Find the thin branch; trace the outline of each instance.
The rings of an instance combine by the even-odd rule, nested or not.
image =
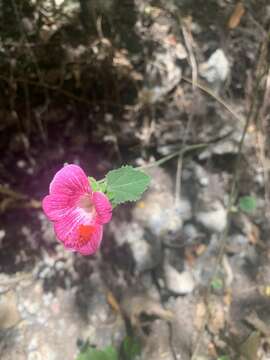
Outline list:
[[[225,108],[228,112],[232,114],[234,118],[240,122],[244,121],[243,120],[225,101],[221,98],[212,92],[208,87],[201,84],[199,82],[193,83],[193,81],[188,78],[184,76],[182,76],[182,79],[192,85],[195,84],[195,86],[209,95],[213,98]]]
[[[123,105],[117,104],[113,102],[105,101],[91,101],[86,98],[75,95],[72,93],[57,86],[46,84],[48,83],[41,83],[31,80],[19,77],[15,78],[12,79],[15,81],[21,83],[26,83],[26,84],[38,87],[43,88],[43,87],[47,89],[58,93],[78,102],[93,106],[94,105],[98,103],[103,104],[108,104],[115,107],[122,108],[125,106]],[[0,75],[0,79],[1,79],[9,83],[10,80],[5,76],[1,74]]]
[[[142,170],[154,167],[159,166],[174,158],[175,157],[179,156],[179,154],[185,154],[192,151],[202,149],[207,147],[210,146],[210,143],[203,143],[199,144],[196,144],[187,146],[172,153],[168,155],[163,157],[160,159],[149,164],[138,167],[137,169],[142,169]]]

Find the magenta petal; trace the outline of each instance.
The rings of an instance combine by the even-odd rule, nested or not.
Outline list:
[[[76,251],[77,251],[83,255],[90,255],[95,253],[99,248],[101,243],[103,232],[103,226],[99,225],[95,225],[95,231],[92,235],[88,242],[83,246],[77,248]]]
[[[79,225],[91,225],[91,218],[84,212],[78,209],[74,209],[64,216],[63,216],[61,220],[54,222],[54,228],[57,238],[64,243],[64,245],[70,248],[74,248],[75,249],[78,242],[79,236],[78,229]]]
[[[44,211],[48,218],[52,221],[59,221],[71,211],[75,205],[77,200],[77,196],[76,198],[69,197],[65,195],[61,194],[52,194],[54,195],[49,195],[44,198],[42,202],[42,206]]]
[[[61,170],[59,170],[56,174],[53,179],[50,185],[50,194],[64,194],[68,196],[78,196],[85,193],[91,193],[92,191],[87,177],[83,170],[79,166],[72,164],[64,166]]]
[[[97,217],[96,220],[99,224],[103,224],[107,223],[111,220],[112,214],[112,206],[110,202],[106,196],[101,192],[94,192],[93,195],[92,200],[94,204],[97,213]]]
[[[103,193],[99,192],[93,193],[87,177],[83,170],[79,166],[71,164],[64,167],[56,173],[50,185],[50,194],[43,199],[42,206],[45,213],[50,220],[54,222],[54,229],[57,237],[64,245],[68,249],[72,251],[76,251],[84,255],[89,255],[95,253],[98,249],[102,240],[103,230],[102,225],[110,221],[112,214],[112,207],[109,200]]]

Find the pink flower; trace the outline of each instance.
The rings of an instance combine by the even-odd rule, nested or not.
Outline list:
[[[43,209],[49,220],[54,223],[54,228],[57,238],[63,243],[65,247],[73,251],[76,251],[84,255],[89,255],[95,253],[98,249],[102,239],[103,229],[103,225],[111,220],[112,212],[112,207],[107,197],[101,192],[93,192],[88,179],[83,170],[77,165],[72,164],[65,166],[59,171],[55,175],[50,185],[50,194],[45,197],[42,203]]]

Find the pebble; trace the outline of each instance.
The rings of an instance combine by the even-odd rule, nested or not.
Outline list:
[[[176,233],[180,231],[184,221],[186,221],[192,217],[191,206],[189,199],[185,198],[181,198],[176,204],[175,199],[175,195],[173,189],[173,185],[170,176],[163,169],[157,168],[148,174],[152,177],[152,179],[150,188],[141,201],[137,202],[135,207],[133,210],[133,217],[142,227],[149,229],[154,236],[162,236],[171,233]]]
[[[30,341],[28,347],[28,351],[31,352],[37,349],[38,347],[38,339],[35,337],[33,337]]]
[[[196,164],[195,167],[195,175],[198,182],[201,186],[205,187],[209,185],[209,177],[208,179],[207,173],[204,168]]]
[[[1,229],[0,232],[0,241],[2,241],[6,234],[5,230]]]
[[[65,263],[61,261],[57,261],[55,264],[55,269],[58,271],[65,269]]]
[[[149,270],[155,267],[160,258],[161,246],[159,239],[154,238],[152,234],[147,234],[144,228],[139,224],[135,222],[130,223],[123,223],[117,227],[112,224],[112,229],[114,233],[115,238],[117,242],[120,246],[125,243],[129,245],[133,258],[135,262],[136,270],[140,273],[144,271]]]
[[[0,245],[1,247],[2,241],[4,238],[6,234],[5,230],[2,230],[1,228],[0,233]]]
[[[243,247],[247,246],[249,243],[249,241],[247,237],[241,234],[236,234],[228,238],[228,243],[232,248],[241,249]]]
[[[209,58],[205,63],[201,64],[200,69],[199,67],[200,75],[203,77],[211,84],[216,88],[219,88],[221,85],[228,77],[230,69],[230,65],[228,60],[223,50],[221,49],[217,49]]]
[[[226,228],[227,222],[227,214],[226,210],[223,205],[220,201],[216,201],[211,204],[211,207],[210,211],[201,211],[197,212],[196,217],[197,222],[204,226],[206,228],[211,231],[220,233],[221,232]]]
[[[46,293],[44,293],[43,296],[43,304],[46,306],[52,305],[51,304],[54,298],[52,293],[50,292]]]
[[[218,255],[220,247],[220,237],[217,233],[213,233],[210,238],[209,243],[205,251],[199,256],[198,257],[192,269],[193,275],[196,279],[196,283],[199,283],[204,286],[208,286],[207,285],[213,275],[214,268],[215,270],[216,259]]]
[[[35,302],[34,302],[31,300],[27,300],[25,301],[24,302],[24,307],[27,312],[32,315],[38,314],[37,313],[39,310],[39,304]]]
[[[9,291],[5,293],[0,297],[0,330],[5,330],[10,328],[16,325],[20,320],[20,314],[17,305],[17,301],[15,293],[13,291]]]
[[[179,217],[180,216],[183,222],[191,219],[192,215],[192,210],[190,202],[187,198],[183,198],[183,196],[176,205],[174,210],[175,214]]]
[[[34,173],[34,168],[30,167],[28,167],[26,171],[28,175],[33,175]]]
[[[25,168],[27,164],[26,163],[24,160],[18,160],[17,163],[17,167],[21,169]]]
[[[47,267],[44,268],[44,269],[40,271],[39,276],[40,279],[44,279],[49,277],[53,275],[53,272],[51,268]]]
[[[136,267],[138,268],[139,272],[141,272],[148,269],[152,267],[153,263],[152,259],[151,261],[152,256],[151,251],[151,245],[144,240],[142,239],[138,239],[137,241],[132,243],[131,246],[134,259],[136,263]]]
[[[167,263],[167,265],[165,262],[164,269],[166,287],[171,291],[176,294],[183,295],[191,293],[194,290],[195,286],[195,281],[190,271],[184,271],[180,273],[174,267]]]
[[[202,177],[199,181],[200,185],[204,187],[208,186],[209,184],[209,179],[206,177]]]
[[[28,355],[27,360],[43,360],[41,354],[37,351],[32,351],[34,352],[30,352]]]
[[[154,235],[158,236],[163,235],[169,232],[175,233],[182,229],[183,221],[191,217],[191,207],[188,201],[179,202],[175,207],[174,202],[174,197],[170,194],[153,192],[153,193],[148,195],[143,202],[139,202],[137,206],[134,211],[134,218],[144,226],[148,228]]]
[[[196,227],[191,223],[188,223],[184,225],[183,230],[183,234],[189,238],[187,239],[192,239],[196,238],[199,234],[199,233]]]

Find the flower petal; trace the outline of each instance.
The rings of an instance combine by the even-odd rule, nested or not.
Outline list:
[[[44,212],[51,221],[59,221],[71,211],[73,210],[75,205],[77,201],[77,197],[71,197],[61,194],[51,194],[53,195],[48,195],[43,199],[42,204],[42,205]]]
[[[103,226],[99,225],[95,225],[95,230],[91,236],[89,237],[89,241],[88,241],[82,246],[77,248],[76,250],[83,255],[90,255],[95,253],[99,248],[101,243],[103,232]]]
[[[112,214],[112,206],[106,195],[105,195],[101,192],[94,192],[93,195],[92,200],[96,210],[97,214],[96,220],[100,225],[107,223],[111,220]]]
[[[42,203],[43,209],[48,218],[54,222],[54,229],[57,237],[64,245],[64,246],[72,251],[76,251],[84,255],[89,255],[95,253],[98,249],[102,240],[103,230],[103,224],[110,221],[112,214],[112,207],[109,200],[103,193],[99,192],[93,193],[88,179],[83,170],[77,165],[71,164],[64,167],[56,173],[50,185],[50,194],[44,198]]]
[[[77,165],[72,164],[64,166],[61,170],[56,173],[50,185],[50,194],[64,194],[68,196],[78,196],[85,193],[92,193],[89,181],[86,175],[82,169]]]
[[[87,255],[95,253],[99,247],[102,239],[103,230],[101,225],[97,224],[93,224],[91,220],[85,213],[75,209],[65,216],[59,221],[55,222],[54,227],[55,232],[58,239],[63,243],[65,247],[73,251],[77,251],[84,255]],[[87,231],[88,226],[92,231]],[[78,231],[82,228],[83,232]],[[83,238],[80,237],[83,235]]]
[[[78,241],[79,237],[78,229],[80,225],[91,225],[91,218],[85,212],[81,211],[77,208],[75,208],[68,213],[59,220],[54,223],[54,229],[57,237],[60,241],[64,243],[65,246],[74,247]]]

